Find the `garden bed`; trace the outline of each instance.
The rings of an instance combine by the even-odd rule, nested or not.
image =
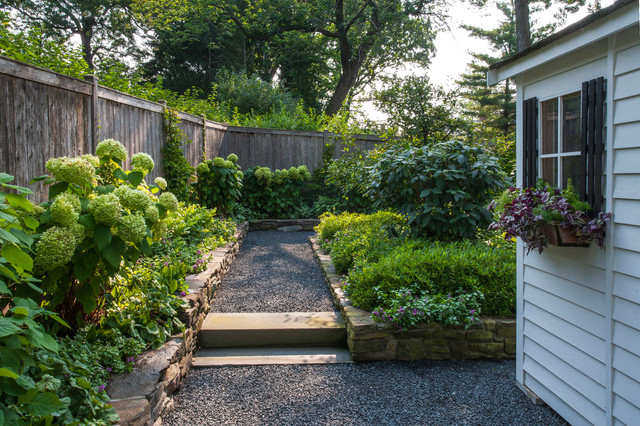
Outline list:
[[[179,388],[184,377],[188,374],[191,367],[193,353],[197,347],[197,336],[204,320],[210,309],[210,304],[224,275],[228,270],[233,259],[238,252],[249,228],[248,222],[238,226],[234,236],[236,240],[212,251],[210,260],[205,271],[198,274],[186,276],[186,281],[189,286],[188,293],[181,298],[189,304],[189,308],[178,316],[185,323],[185,331],[180,335],[175,335],[159,349],[145,352],[137,359],[133,372],[114,375],[109,379],[107,392],[111,398],[111,403],[120,417],[119,425],[140,425],[153,424],[165,414],[173,410],[173,400],[171,395]]]
[[[435,323],[421,325],[408,330],[401,331],[389,323],[378,323],[373,320],[370,313],[352,306],[342,290],[341,276],[337,274],[331,258],[320,246],[316,237],[310,237],[313,251],[321,266],[336,306],[340,309],[347,328],[349,348],[354,361],[395,360],[408,360],[431,359],[435,360],[456,359],[515,359],[516,341],[515,337],[516,327],[516,319],[484,317],[465,330],[464,325],[443,326]]]

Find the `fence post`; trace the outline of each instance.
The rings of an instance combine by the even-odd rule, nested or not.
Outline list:
[[[90,132],[90,144],[91,150],[90,154],[94,154],[99,136],[98,132],[99,126],[99,103],[98,82],[98,78],[92,74],[88,74],[84,76],[84,80],[92,85],[92,98],[90,112],[91,131]]]
[[[201,115],[202,121],[202,162],[206,162],[206,119],[205,115]]]

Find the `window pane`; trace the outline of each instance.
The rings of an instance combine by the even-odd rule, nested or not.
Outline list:
[[[558,153],[558,103],[557,99],[542,102],[542,154]]]
[[[562,179],[562,188],[566,188],[569,179],[571,179],[572,184],[577,192],[580,187],[580,183],[583,178],[583,174],[582,165],[580,160],[580,156],[571,156],[567,157],[562,157],[562,170],[563,174]]]
[[[563,107],[563,137],[562,146],[563,152],[572,152],[580,150],[580,145],[581,127],[580,120],[581,94],[578,92],[562,97]]]
[[[558,157],[554,158],[546,158],[542,159],[542,171],[541,175],[543,180],[547,183],[553,186],[557,186],[558,184],[557,175],[558,177]]]

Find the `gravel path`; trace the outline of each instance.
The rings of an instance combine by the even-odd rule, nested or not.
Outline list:
[[[240,251],[224,278],[221,286],[212,305],[212,312],[321,312],[334,310],[330,293],[320,268],[315,260],[308,238],[314,233],[308,232],[253,231],[248,233]]]
[[[317,365],[290,365],[235,367],[193,370],[174,396],[176,409],[163,422],[168,425],[426,425],[567,425],[550,408],[533,405],[514,384],[515,361],[444,361],[386,362],[355,364]]]

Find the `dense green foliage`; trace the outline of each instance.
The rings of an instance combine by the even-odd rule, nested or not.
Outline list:
[[[241,196],[243,174],[237,164],[238,158],[235,154],[230,154],[226,160],[219,158],[211,159],[199,164],[196,170],[197,176],[197,180],[194,185],[194,191],[195,201],[204,206],[211,208],[215,208],[221,215],[229,215],[235,207]]]
[[[418,235],[444,240],[470,239],[474,237],[478,228],[486,228],[490,221],[491,216],[486,207],[493,195],[505,188],[508,182],[505,175],[495,159],[482,152],[479,148],[470,147],[458,142],[451,141],[436,144],[426,148],[395,146],[380,154],[377,163],[370,170],[369,194],[376,199],[375,205],[380,208],[397,208],[400,213],[407,215],[410,224]]]
[[[330,161],[326,172],[325,181],[329,186],[329,190],[334,189],[342,200],[341,207],[345,210],[359,212],[370,212],[374,210],[374,200],[368,195],[369,187],[368,170],[376,164],[379,151],[369,151],[365,152],[358,150],[352,150],[338,159]]]
[[[302,193],[307,182],[312,178],[305,165],[288,169],[271,171],[268,167],[258,167],[247,169],[244,173],[242,200],[243,206],[251,210],[259,216],[273,218],[305,217],[310,211],[303,199]]]
[[[179,119],[176,113],[170,110],[165,110],[164,115],[163,125],[166,136],[166,143],[162,151],[162,157],[164,170],[167,181],[167,190],[172,192],[180,201],[185,201],[191,199],[191,192],[190,181],[194,174],[195,169],[191,165],[184,156],[182,148],[185,144],[191,143],[177,126]]]
[[[407,225],[406,219],[399,214],[389,211],[381,211],[370,215],[345,213],[338,215],[326,213],[321,216],[321,223],[316,229],[324,248],[330,251],[337,273],[346,274],[356,265],[362,262],[368,263],[375,262],[403,240]]]

